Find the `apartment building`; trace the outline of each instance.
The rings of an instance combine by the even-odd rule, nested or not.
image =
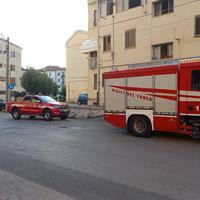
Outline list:
[[[88,76],[89,87],[88,89],[90,104],[99,101],[102,106],[103,104],[104,95],[102,74],[107,71],[127,69],[127,68],[131,68],[140,63],[159,62],[164,62],[175,59],[200,56],[200,0],[114,0],[88,0],[88,38],[94,45],[90,48],[91,45],[84,44],[86,49],[88,47],[89,60],[93,59],[97,60],[93,67],[89,69]]]
[[[52,79],[53,82],[56,83],[57,87],[58,85],[58,89],[60,92],[62,88],[65,84],[66,70],[66,68],[62,67],[64,68],[57,66],[46,66],[45,68],[41,69],[41,71],[47,74],[50,79]]]
[[[79,95],[79,94],[84,93],[88,93],[88,58],[87,49],[85,49],[83,44],[89,44],[90,42],[88,39],[88,31],[78,30],[67,40],[66,45],[66,52],[67,80],[67,89],[66,87],[67,93],[67,100],[70,102],[76,102]]]
[[[22,48],[17,45],[13,44],[14,43],[9,43],[9,70],[10,82],[14,88],[13,88],[11,93],[12,93],[16,91],[20,92],[23,91],[23,87],[22,89],[20,78],[22,77],[23,72],[21,69],[21,54]],[[7,59],[7,41],[1,38],[0,39],[0,99],[6,100],[6,77]]]

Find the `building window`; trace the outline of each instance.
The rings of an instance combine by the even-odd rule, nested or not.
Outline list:
[[[152,50],[152,60],[156,60],[165,59],[172,58],[173,56],[173,43],[164,43],[166,44],[153,45]]]
[[[16,53],[13,51],[10,52],[10,57],[13,58],[17,57],[16,56]]]
[[[97,74],[95,72],[94,77],[94,88],[96,91],[97,87]]]
[[[89,55],[89,61],[88,59],[89,68],[92,69],[96,68],[97,64],[97,51],[92,51],[94,52],[90,52]]]
[[[153,3],[154,16],[157,16],[173,12],[174,10],[174,0],[160,0]]]
[[[116,4],[117,8],[117,12],[119,12],[133,8],[140,6],[141,6],[141,0],[117,0]]]
[[[94,10],[93,19],[93,25],[96,26],[97,26],[97,18],[98,20],[97,15],[97,10]]]
[[[62,78],[64,79],[65,78],[65,74],[66,73],[62,72],[61,77]]]
[[[125,31],[125,47],[126,49],[130,48],[134,48],[136,45],[136,30],[134,29],[129,30]]]
[[[200,15],[199,15],[195,17],[195,34],[196,36],[200,36]]]
[[[2,62],[1,64],[0,62],[0,68],[4,67],[3,66]]]
[[[129,0],[129,5],[128,3],[129,8],[128,6],[129,9],[140,6],[141,4],[141,0]]]
[[[111,37],[109,34],[108,36],[104,36],[103,39],[103,50],[104,52],[111,51]]]
[[[106,16],[112,15],[113,13],[113,0],[101,0],[100,2],[101,16],[105,17]]]
[[[15,71],[15,65],[10,64],[12,65],[10,65],[10,70],[13,71]]]

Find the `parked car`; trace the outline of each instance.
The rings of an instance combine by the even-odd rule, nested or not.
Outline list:
[[[7,112],[11,113],[13,118],[16,120],[20,119],[22,115],[26,115],[32,117],[30,118],[34,118],[37,116],[43,116],[44,120],[49,121],[51,121],[54,117],[58,117],[63,120],[67,118],[70,111],[67,103],[63,103],[59,102],[48,96],[44,96],[34,95],[33,96],[29,95],[23,98],[23,100],[21,100],[14,102],[8,102],[7,105]]]
[[[88,94],[80,94],[78,98],[77,102],[80,106],[82,104],[87,104],[88,102]]]
[[[4,101],[1,99],[0,100],[0,111],[4,110],[5,109],[5,105],[6,105]]]

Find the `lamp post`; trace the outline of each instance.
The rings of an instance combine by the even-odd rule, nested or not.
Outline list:
[[[8,36],[6,40],[5,37],[0,33],[1,36],[6,44],[6,101],[7,103],[10,99],[10,93],[9,89],[10,81],[10,67],[9,60],[10,62],[9,57],[9,51],[10,41]]]

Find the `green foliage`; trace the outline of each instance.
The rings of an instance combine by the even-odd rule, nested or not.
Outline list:
[[[29,93],[34,94],[38,94],[40,93],[44,95],[49,95],[55,92],[55,86],[52,80],[44,73],[42,73],[33,69],[28,69],[23,75],[21,79],[21,83],[23,88]]]
[[[61,100],[62,102],[66,101],[66,86],[64,84],[61,89],[61,96],[62,96]]]
[[[54,99],[58,93],[58,87],[56,83],[52,82],[52,85],[51,94]]]

